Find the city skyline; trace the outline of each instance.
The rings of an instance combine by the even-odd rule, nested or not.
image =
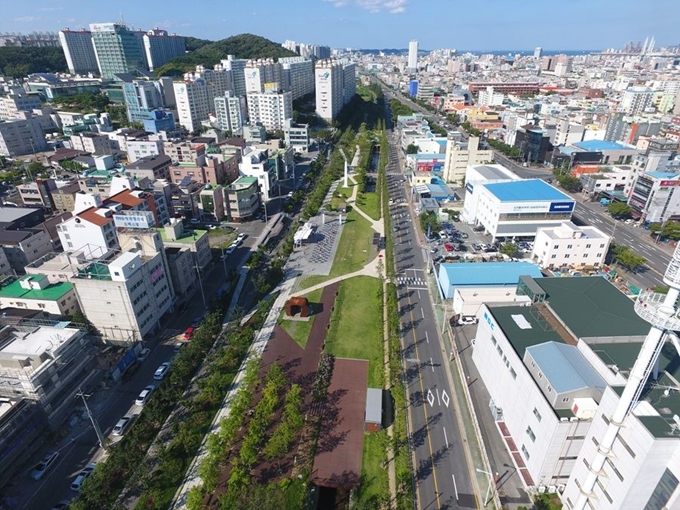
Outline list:
[[[93,23],[124,21],[131,26],[147,30],[158,27],[181,35],[216,40],[243,33],[253,33],[280,43],[287,39],[344,48],[407,48],[409,39],[417,39],[421,49],[455,48],[481,51],[528,50],[540,45],[546,50],[587,50],[620,48],[630,41],[637,42],[654,35],[658,48],[680,44],[675,22],[680,12],[680,4],[671,0],[659,0],[653,9],[640,9],[640,4],[631,0],[606,0],[587,4],[581,0],[569,3],[567,9],[554,2],[520,5],[514,4],[510,10],[502,0],[488,0],[472,8],[443,0],[432,0],[425,9],[413,0],[291,0],[284,4],[270,0],[264,0],[256,5],[236,3],[225,9],[223,4],[210,0],[198,11],[193,5],[173,0],[166,2],[161,12],[146,4],[123,0],[114,5],[101,5],[75,0],[65,7],[51,0],[38,0],[30,5],[16,3],[5,6],[5,15],[0,22],[0,32],[57,31],[64,28],[79,29]],[[286,18],[286,24],[269,23]],[[339,27],[337,31],[329,32],[328,26]],[[607,25],[617,30],[603,30]]]

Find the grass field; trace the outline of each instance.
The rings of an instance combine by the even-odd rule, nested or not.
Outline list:
[[[282,327],[296,342],[301,348],[305,349],[315,318],[313,314],[308,321],[298,321],[284,320],[283,316],[286,310],[282,310],[279,319],[279,323]],[[317,289],[306,296],[310,304],[319,303],[322,295],[323,289]]]
[[[357,204],[363,212],[364,212],[374,220],[379,220],[381,216],[380,211],[379,197],[379,193],[375,192],[366,192],[358,195],[357,200]]]
[[[381,281],[375,278],[364,276],[360,276],[341,281],[326,341],[326,350],[337,357],[364,359],[369,360],[368,386],[382,388],[384,383],[383,342],[383,314],[381,297],[379,293],[381,289]]]
[[[313,275],[306,278],[299,284],[301,289],[307,288],[335,277],[354,272],[359,270],[369,261],[374,249],[372,244],[373,230],[369,222],[355,211],[350,211],[347,216],[347,222],[343,226],[341,237],[331,270],[330,275]]]
[[[390,497],[389,490],[388,471],[382,466],[382,462],[386,459],[386,448],[388,440],[386,429],[376,433],[364,434],[364,439],[362,459],[362,483],[359,490],[358,502],[364,505],[363,508],[381,508],[381,502],[388,501]]]

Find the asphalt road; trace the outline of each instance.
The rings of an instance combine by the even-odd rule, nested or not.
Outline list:
[[[449,354],[443,351],[426,281],[427,253],[420,246],[405,192],[406,185],[403,181],[401,154],[389,129],[390,155],[387,169],[392,223],[395,229],[395,254],[405,382],[409,399],[409,427],[414,459],[417,508],[425,509],[479,508],[471,480],[471,468],[468,464],[457,419],[455,415],[452,392],[445,369]]]

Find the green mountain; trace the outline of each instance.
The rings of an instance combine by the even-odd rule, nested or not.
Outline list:
[[[231,54],[240,59],[249,59],[269,57],[276,58],[296,56],[296,54],[284,48],[279,44],[262,37],[251,34],[241,34],[218,41],[203,45],[189,54],[175,58],[155,71],[157,76],[179,76],[187,72],[194,70],[197,65],[203,65],[207,68],[211,68]]]
[[[0,74],[13,78],[24,77],[31,73],[45,72],[47,73],[68,72],[68,69],[65,57],[61,47],[0,47]]]

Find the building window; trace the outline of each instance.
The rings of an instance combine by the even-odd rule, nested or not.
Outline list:
[[[614,502],[613,501],[611,497],[609,495],[604,488],[599,479],[597,479],[596,482],[603,494],[609,502],[610,504]]]
[[[556,259],[557,255],[555,254],[554,253],[551,257],[552,259]]]
[[[620,434],[616,436],[618,440],[621,444],[634,459],[636,456],[635,452],[634,452],[621,436]]]
[[[625,480],[624,479],[620,472],[618,471],[612,462],[608,457],[606,460],[606,461],[609,466],[615,474],[619,479],[621,481]]]
[[[553,387],[549,386],[547,388],[548,393],[551,393],[552,392],[552,388]]]
[[[565,397],[563,398],[562,399],[562,403],[566,403],[569,402],[570,398],[569,397]]]
[[[527,449],[524,445],[522,445],[521,450],[523,453],[526,459],[528,460],[530,459],[530,455]]]
[[[526,432],[529,436],[532,442],[535,442],[536,438],[535,433],[534,435],[533,431],[529,425],[526,430]]]
[[[540,380],[541,378],[542,380],[543,376],[542,372],[539,371],[538,375]]]
[[[650,498],[647,504],[644,508],[644,510],[661,510],[665,508],[672,495],[678,487],[678,479],[670,470],[666,469],[664,473],[661,477]]]
[[[513,380],[517,378],[517,375],[515,371],[513,370],[515,369],[510,368],[510,372],[513,379]]]
[[[566,259],[570,258],[570,254],[566,254],[564,255],[565,259]]]
[[[559,245],[554,245],[554,249],[559,249]]]
[[[576,460],[577,458],[577,456],[565,456],[564,457],[560,457],[557,459],[563,461]]]
[[[569,440],[582,440],[586,437],[582,435],[578,436],[567,436],[566,439]]]
[[[567,244],[567,249],[572,249],[573,247],[573,245],[569,244],[568,246]]]
[[[534,408],[533,411],[533,413],[536,418],[538,422],[541,422],[542,417],[541,416],[541,415],[537,409],[538,408]]]
[[[586,244],[585,248],[591,248],[591,244]]]
[[[610,422],[610,421],[607,417],[606,415],[602,414],[601,416],[603,421],[608,425]]]

